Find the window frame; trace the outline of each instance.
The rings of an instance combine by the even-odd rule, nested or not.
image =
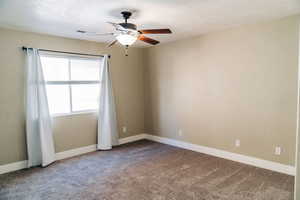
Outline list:
[[[89,109],[77,111],[73,111],[73,106],[72,89],[72,85],[80,85],[89,84],[87,85],[95,84],[99,84],[99,87],[101,87],[101,81],[99,76],[99,80],[71,80],[71,59],[74,58],[72,59],[90,60],[99,61],[99,72],[100,74],[101,63],[102,57],[89,56],[73,55],[68,54],[64,53],[56,53],[42,52],[41,54],[40,52],[40,57],[41,57],[63,58],[68,59],[68,79],[70,80],[60,81],[46,81],[45,79],[45,85],[68,85],[69,93],[70,108],[70,112],[66,113],[58,113],[52,114],[50,113],[51,117],[69,116],[74,115],[82,114],[97,113],[98,109],[99,108],[93,109]]]

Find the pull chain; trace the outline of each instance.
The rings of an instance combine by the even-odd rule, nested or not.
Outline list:
[[[125,56],[128,56],[128,50],[129,46],[127,44],[125,47]]]

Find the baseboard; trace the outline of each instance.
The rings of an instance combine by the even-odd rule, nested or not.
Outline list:
[[[96,151],[96,144],[94,144],[92,145],[86,146],[69,150],[61,152],[56,153],[55,156],[56,160],[59,160],[68,158],[80,155],[91,152]],[[0,174],[8,173],[9,172],[16,171],[22,169],[27,168],[27,160],[23,160],[25,161],[20,161],[3,165],[0,165]],[[136,135],[124,138],[119,139],[119,144],[123,144],[136,141],[138,140],[145,139],[146,135],[147,134],[138,134],[140,135]]]
[[[78,148],[65,151],[56,153],[55,156],[56,160],[60,160],[72,157],[83,154],[91,152],[96,151],[96,144],[92,145],[91,145],[83,147]]]
[[[146,139],[178,147],[198,152],[203,153],[214,156],[219,157],[230,160],[250,165],[257,167],[266,169],[286,174],[290,175],[295,176],[296,172],[296,170],[294,166],[286,165],[275,162],[265,160],[239,154],[225,151],[213,148],[203,146],[189,143],[173,139],[162,137],[146,134]]]
[[[138,135],[130,136],[128,137],[119,139],[119,143],[120,145],[123,144],[132,142],[144,139],[147,137],[147,134],[140,134]]]
[[[27,160],[23,160],[25,161],[20,161],[16,162],[3,165],[0,165],[0,174],[2,174],[10,172],[15,171],[26,168],[27,166]]]

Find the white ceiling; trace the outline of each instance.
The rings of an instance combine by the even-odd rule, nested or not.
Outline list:
[[[148,28],[170,28],[174,33],[170,35],[151,35],[151,37],[159,40],[163,43],[193,36],[242,24],[252,23],[260,21],[264,21],[283,17],[300,13],[300,0],[0,0],[0,27],[10,28],[53,35],[104,42],[109,42],[113,40],[113,36],[88,36],[75,32],[79,29],[90,31],[105,32],[110,32],[114,29],[105,21],[122,22],[120,11],[125,10],[130,10],[135,11],[134,15],[129,21],[137,24],[139,29]],[[138,41],[137,46],[150,46]]]

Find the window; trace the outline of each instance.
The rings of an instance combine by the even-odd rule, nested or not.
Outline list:
[[[66,114],[82,112],[94,111],[98,109],[99,94],[100,86],[100,58],[92,58],[65,56],[42,54],[41,59],[45,80],[50,113],[52,114]]]

